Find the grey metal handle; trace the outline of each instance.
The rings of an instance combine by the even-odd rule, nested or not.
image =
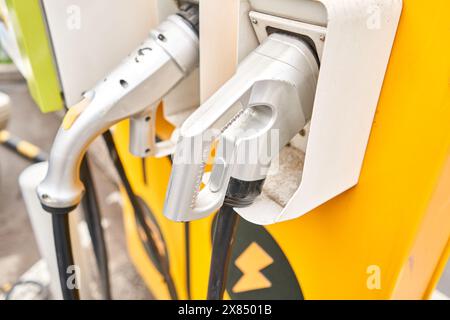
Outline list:
[[[230,176],[246,181],[254,181],[265,178],[271,160],[285,144],[299,132],[311,115],[318,73],[318,66],[311,49],[300,40],[291,36],[272,34],[240,64],[236,74],[186,120],[180,130],[180,138],[176,149],[171,178],[166,197],[164,212],[165,216],[176,221],[186,221],[198,219],[211,214],[222,205]],[[205,161],[213,139],[204,136],[216,130],[215,138],[219,138],[219,147],[226,145],[232,152],[225,154],[218,152],[215,158],[215,163],[209,183],[199,191]],[[267,161],[254,163],[234,161],[235,157],[239,157],[248,153],[248,146],[252,144],[259,146],[262,151],[256,155],[259,159],[267,149],[272,128],[278,130],[278,148],[271,153]],[[191,155],[191,159],[186,158],[187,154]]]

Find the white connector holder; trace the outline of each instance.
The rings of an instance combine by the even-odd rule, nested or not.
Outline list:
[[[367,144],[399,20],[402,7],[402,0],[349,0],[343,1],[317,0],[322,3],[327,13],[326,35],[322,38],[324,42],[321,58],[321,64],[301,182],[296,192],[284,207],[267,198],[259,197],[251,207],[235,209],[245,219],[256,224],[267,225],[296,218],[301,216],[357,184],[359,178]]]

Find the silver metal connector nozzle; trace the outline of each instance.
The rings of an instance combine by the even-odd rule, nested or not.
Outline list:
[[[313,52],[309,46],[301,40],[292,36],[273,33],[240,64],[235,75],[193,113],[182,125],[173,161],[172,172],[166,196],[164,211],[165,216],[174,221],[188,221],[203,218],[218,209],[223,203],[229,181],[231,177],[244,181],[257,181],[265,178],[271,161],[278,153],[304,126],[311,117],[319,68]],[[218,141],[213,169],[208,183],[200,190],[204,169],[214,141]]]
[[[112,72],[102,81],[86,94],[83,100],[69,110],[57,134],[51,151],[47,175],[37,189],[37,193],[43,206],[49,208],[65,208],[72,207],[80,202],[84,189],[79,177],[79,169],[81,161],[89,145],[94,139],[116,123],[127,118],[132,118],[131,135],[134,139],[130,144],[131,151],[139,156],[153,156],[170,153],[171,149],[166,144],[158,145],[155,141],[154,125],[156,109],[162,99],[182,80],[198,67],[199,54],[198,37],[189,24],[180,16],[175,14],[169,17],[150,33],[150,37],[133,52]]]

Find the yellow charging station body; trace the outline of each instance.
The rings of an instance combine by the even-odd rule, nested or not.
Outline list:
[[[404,0],[401,19],[378,105],[358,185],[297,219],[265,227],[254,225],[241,219],[238,229],[230,266],[227,288],[227,298],[348,299],[421,299],[430,297],[450,253],[449,237],[450,233],[450,60],[449,21],[450,3],[445,0],[426,1]],[[180,298],[204,299],[206,295],[211,248],[213,217],[185,224],[172,222],[163,217],[162,211],[171,165],[170,158],[140,160],[128,153],[128,122],[124,121],[115,128],[114,135],[129,179],[134,190],[145,202],[152,214],[147,220],[168,255],[171,271]],[[146,252],[130,205],[125,200],[124,221],[130,257],[155,298],[168,300],[169,294],[163,279]],[[172,129],[159,115],[158,134],[163,139],[168,138]]]

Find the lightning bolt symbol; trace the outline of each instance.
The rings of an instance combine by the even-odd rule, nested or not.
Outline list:
[[[236,293],[260,289],[270,288],[272,284],[260,271],[273,263],[272,257],[261,248],[256,242],[252,242],[242,254],[236,259],[235,264],[241,271],[243,275],[233,287],[232,291]]]

